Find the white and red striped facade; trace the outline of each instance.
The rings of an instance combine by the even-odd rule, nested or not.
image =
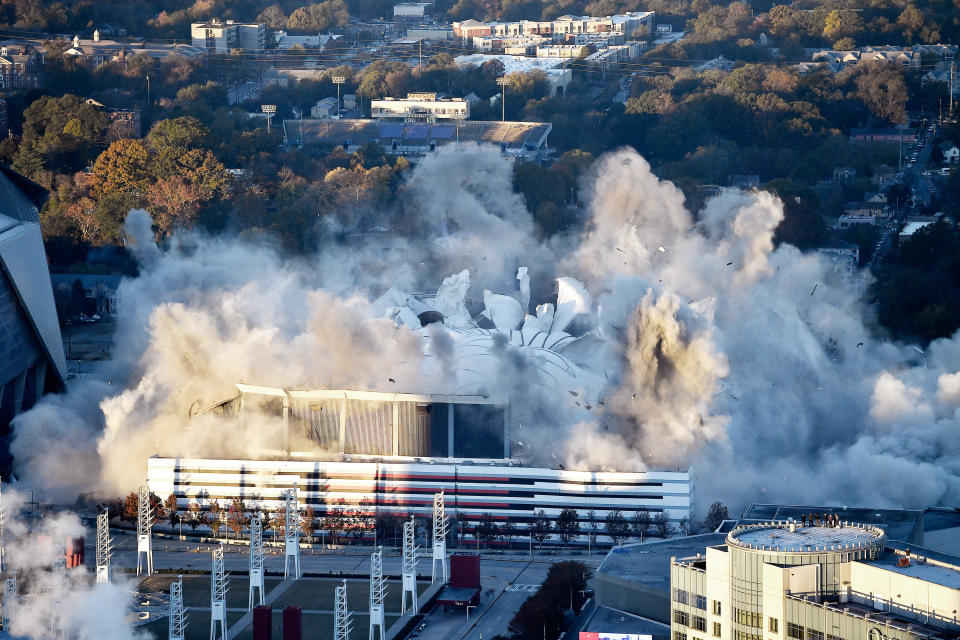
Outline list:
[[[691,514],[693,503],[693,472],[617,472],[577,471],[519,466],[517,462],[437,459],[379,462],[193,459],[152,457],[148,462],[149,489],[162,498],[174,493],[182,510],[194,499],[203,506],[216,499],[224,508],[234,498],[242,498],[247,505],[274,512],[282,507],[282,492],[296,486],[302,507],[312,507],[318,519],[342,499],[345,507],[357,515],[373,517],[386,515],[431,517],[433,494],[444,490],[448,514],[468,523],[488,513],[496,520],[524,524],[532,520],[535,511],[542,510],[553,519],[565,508],[576,509],[585,530],[589,510],[602,531],[607,514],[619,509],[628,519],[635,511],[666,512],[674,527]]]

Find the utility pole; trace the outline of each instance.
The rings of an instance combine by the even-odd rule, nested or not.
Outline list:
[[[955,63],[951,61],[950,69],[949,82],[949,107],[948,116],[952,117],[953,105],[954,78],[955,67]]]
[[[508,82],[506,76],[501,76],[496,79],[497,84],[501,86],[502,121],[505,121],[505,87]]]
[[[147,91],[147,108],[149,112],[150,102],[150,75],[148,74],[146,75]]]
[[[422,38],[418,41],[419,45],[419,64],[418,66],[422,68]]]
[[[5,571],[6,567],[5,565],[4,548],[4,534],[6,514],[2,498],[2,481],[0,481],[0,572]]]

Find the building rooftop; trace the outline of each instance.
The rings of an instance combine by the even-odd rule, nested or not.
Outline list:
[[[794,505],[752,504],[743,514],[739,523],[743,524],[792,519],[800,522],[802,516],[814,513],[825,513],[837,515],[841,521],[855,522],[877,526],[885,530],[889,538],[915,543],[922,543],[924,527],[924,510],[916,510],[857,508],[815,505]]]
[[[670,590],[670,558],[694,556],[698,553],[704,553],[707,547],[723,544],[725,540],[725,534],[712,533],[632,544],[613,548],[601,564],[597,571],[665,590]]]
[[[883,543],[886,535],[882,529],[868,525],[844,523],[840,526],[801,526],[795,522],[778,521],[767,523],[744,525],[739,526],[728,534],[726,543],[739,547],[760,550],[791,552],[807,552],[864,548]]]
[[[914,547],[894,542],[886,553],[873,560],[865,561],[866,564],[890,571],[954,589],[960,589],[960,558],[950,555],[923,548]]]
[[[584,624],[580,627],[580,631],[597,633],[614,634],[619,638],[621,634],[650,635],[656,638],[666,638],[670,636],[670,626],[656,621],[606,606],[598,606]]]

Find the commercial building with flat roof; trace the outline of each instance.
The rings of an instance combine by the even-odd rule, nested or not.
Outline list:
[[[191,37],[193,46],[205,49],[209,52],[220,53],[229,53],[232,49],[257,50],[265,48],[266,36],[265,25],[253,23],[249,24],[235,22],[231,20],[224,22],[217,20],[191,24]]]
[[[407,98],[394,98],[388,97],[371,101],[371,116],[376,119],[381,119],[408,122],[435,122],[439,120],[464,120],[470,117],[470,103],[462,98],[438,98],[436,93],[408,93]]]
[[[800,520],[778,520],[737,526],[727,534],[724,543],[705,547],[701,553],[672,559],[670,568],[672,640],[863,640],[903,640],[956,638],[960,632],[960,559],[888,539],[887,533],[878,526],[841,520],[838,514],[828,512]]]

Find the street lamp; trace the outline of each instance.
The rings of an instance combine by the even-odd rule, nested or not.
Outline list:
[[[496,83],[501,87],[501,93],[502,115],[502,121],[505,121],[505,88],[508,83],[506,76],[501,76],[496,79]]]
[[[331,79],[333,83],[337,85],[337,116],[339,120],[341,113],[340,104],[341,106],[340,98],[340,94],[341,86],[345,81],[345,76],[340,75],[338,76],[333,76]]]

